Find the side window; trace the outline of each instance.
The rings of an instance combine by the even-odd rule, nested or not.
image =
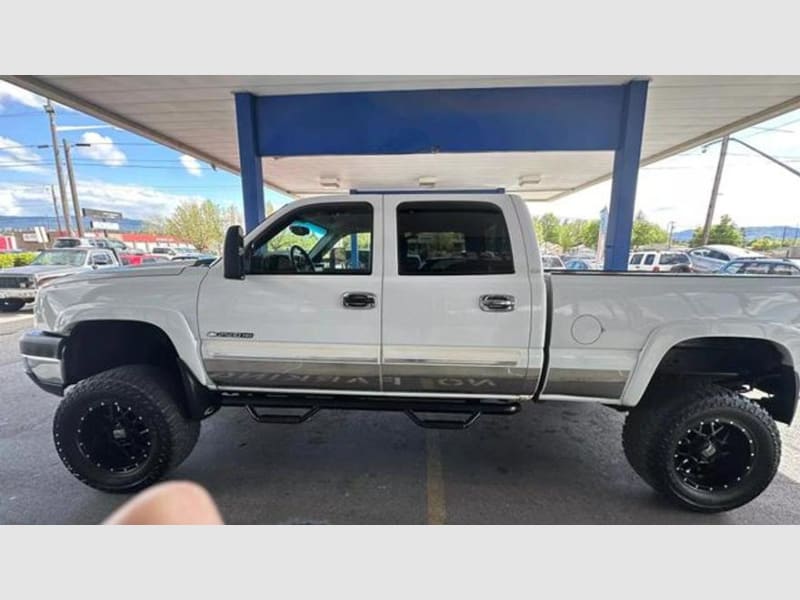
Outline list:
[[[709,257],[714,259],[728,262],[731,258],[727,255],[718,251],[713,250],[709,250],[708,253]]]
[[[768,274],[770,267],[767,263],[752,262],[745,265],[743,269],[739,272],[747,274]]]
[[[511,244],[506,224],[501,209],[494,204],[481,202],[405,202],[397,207],[398,269],[400,275],[450,275],[505,274],[514,272]]]
[[[700,257],[702,258],[707,256],[708,255],[708,251],[703,249],[697,249],[699,250],[694,250],[690,252],[691,255],[696,257]]]
[[[798,275],[800,271],[797,267],[789,264],[774,264],[771,269],[771,274],[780,275]]]
[[[734,274],[739,273],[744,266],[744,264],[740,262],[733,262],[725,266],[723,270],[727,273]]]
[[[655,254],[650,253],[652,254],[649,254],[645,255],[644,262],[645,265],[652,265],[654,262],[655,258]]]
[[[642,259],[643,255],[639,253],[636,253],[631,256],[629,263],[631,265],[637,265],[641,264]]]
[[[372,270],[372,249],[373,211],[370,203],[358,202],[317,204],[293,211],[265,231],[252,245],[246,254],[246,272],[250,274],[370,274]]]
[[[113,260],[109,253],[105,251],[93,251],[90,256],[90,264],[95,265],[108,265],[113,264]]]

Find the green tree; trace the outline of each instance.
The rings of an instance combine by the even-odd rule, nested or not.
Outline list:
[[[588,221],[586,221],[580,235],[580,243],[585,246],[593,248],[597,248],[600,227],[600,223],[599,219]]]
[[[537,234],[537,238],[540,243],[547,242],[560,245],[561,231],[562,224],[554,214],[547,213],[541,216],[533,218],[534,227]]]
[[[224,233],[224,225],[222,211],[211,200],[206,200],[200,203],[185,201],[176,207],[171,216],[166,219],[165,228],[166,233],[189,243],[199,250],[206,251],[211,250],[219,252]]]
[[[708,244],[723,244],[737,246],[742,246],[744,243],[744,235],[739,227],[733,221],[729,215],[722,215],[718,224],[711,227],[708,240]],[[703,245],[702,236],[702,228],[697,227],[694,231],[690,242],[691,246],[698,246]]]
[[[772,250],[781,246],[781,243],[777,240],[769,236],[764,236],[757,239],[748,245],[751,249],[762,252]]]
[[[667,243],[668,235],[667,230],[652,222],[648,221],[643,213],[639,212],[634,221],[631,242],[632,247],[637,248],[651,245]]]

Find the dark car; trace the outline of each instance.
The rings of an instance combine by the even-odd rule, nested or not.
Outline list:
[[[765,275],[800,276],[800,267],[792,261],[788,259],[748,259],[744,258],[731,261],[724,265],[717,273],[721,274]]]

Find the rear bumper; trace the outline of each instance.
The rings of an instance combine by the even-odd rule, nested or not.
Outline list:
[[[62,358],[64,337],[38,330],[30,330],[23,334],[19,342],[25,371],[34,383],[46,392],[62,396],[64,387],[63,366]]]
[[[34,300],[36,296],[36,289],[20,288],[0,288],[0,299],[19,299],[28,301],[30,300]]]

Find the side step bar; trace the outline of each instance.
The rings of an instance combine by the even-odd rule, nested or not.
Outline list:
[[[221,406],[243,406],[254,420],[261,423],[296,424],[305,422],[321,410],[350,410],[403,412],[417,425],[425,428],[444,429],[466,429],[484,414],[497,415],[512,415],[520,412],[521,406],[518,402],[502,402],[487,400],[451,401],[435,401],[416,399],[390,399],[360,398],[336,396],[286,396],[246,393],[226,393],[221,396]],[[274,409],[302,411],[294,414],[278,413]],[[460,418],[438,418],[439,415],[449,415]],[[425,415],[437,415],[433,417]]]

